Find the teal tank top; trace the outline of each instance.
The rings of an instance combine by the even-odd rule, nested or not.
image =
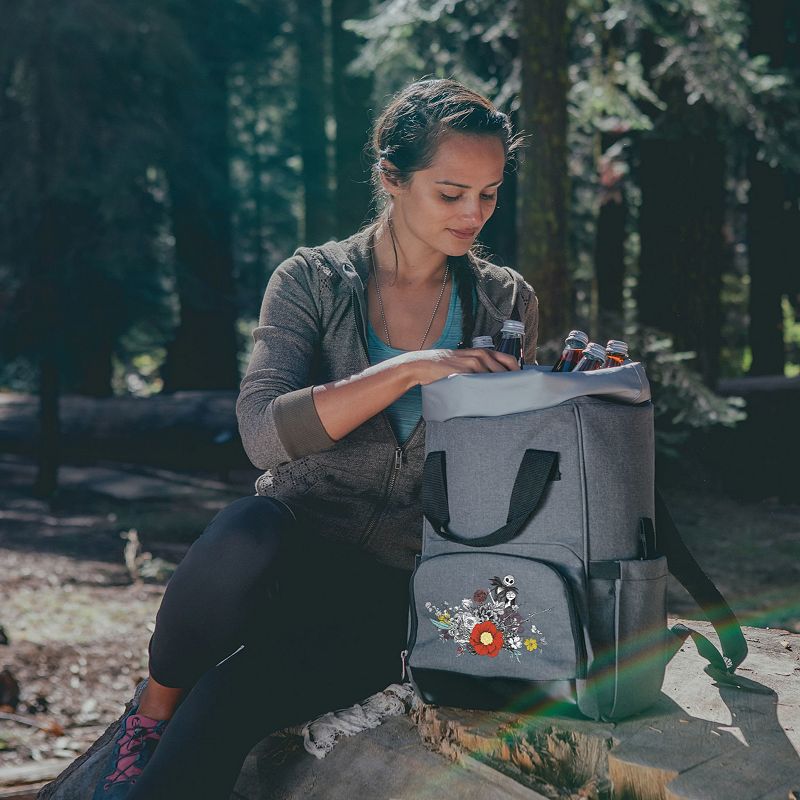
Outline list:
[[[402,444],[407,440],[421,416],[421,386],[417,385],[405,393],[385,410],[398,441]],[[462,308],[456,284],[452,288],[448,312],[442,335],[433,345],[432,349],[455,349],[461,340],[462,324]],[[390,347],[379,338],[368,321],[368,333],[367,337],[369,360],[372,365],[376,364],[409,351]]]

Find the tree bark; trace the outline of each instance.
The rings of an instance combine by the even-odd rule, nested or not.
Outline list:
[[[696,351],[698,368],[708,386],[714,386],[718,377],[721,315],[720,289],[725,257],[723,238],[725,157],[723,147],[709,127],[706,135],[670,139],[651,136],[641,141],[639,167],[642,198],[639,224],[641,243],[638,293],[640,322],[673,334],[675,349]]]
[[[206,38],[197,19],[188,34],[193,40],[199,59],[209,65],[207,74],[196,77],[196,83],[180,88],[176,125],[181,134],[180,150],[174,156],[168,172],[175,251],[176,282],[180,304],[180,320],[169,348],[163,375],[165,391],[236,388],[239,383],[237,355],[235,288],[234,284],[231,223],[232,202],[229,175],[227,68],[224,37]],[[195,12],[203,16],[212,10],[201,8]]]
[[[562,338],[569,328],[572,315],[572,300],[567,258],[567,225],[569,210],[569,184],[567,160],[568,25],[566,0],[522,0],[519,4],[519,32],[521,67],[521,98],[520,117],[523,130],[532,135],[519,175],[518,268],[532,283],[540,299],[540,341]]]
[[[750,184],[747,227],[750,286],[749,309],[749,340],[752,356],[750,375],[784,374],[785,350],[783,319],[781,303],[785,280],[784,275],[786,260],[796,258],[796,251],[789,249],[790,219],[785,200],[789,199],[786,173],[779,167],[772,167],[756,158],[754,153],[747,164]],[[749,0],[751,23],[749,49],[752,54],[768,54],[773,67],[783,67],[785,63],[786,37],[786,0]]]
[[[35,302],[31,311],[47,334],[42,336],[39,360],[39,430],[36,477],[33,490],[36,497],[49,498],[56,494],[60,456],[59,403],[61,345],[65,333],[61,308],[57,301],[56,281],[59,253],[69,249],[60,225],[65,215],[59,213],[53,185],[53,176],[58,174],[60,141],[60,121],[56,112],[54,63],[51,56],[52,52],[49,9],[45,3],[41,19],[41,41],[36,65],[35,110],[36,161],[34,165],[39,207],[39,218],[34,253],[32,293]]]
[[[332,0],[331,9],[333,100],[336,125],[335,156],[336,198],[336,236],[342,239],[358,230],[369,216],[372,194],[371,185],[372,163],[365,149],[368,142],[372,120],[370,111],[373,82],[371,78],[348,75],[346,69],[358,54],[360,41],[355,34],[342,28],[344,20],[366,16],[370,9],[370,0]]]
[[[614,170],[614,162],[603,160],[600,167],[600,206],[598,214],[594,252],[598,312],[601,329],[607,331],[613,327],[620,326],[623,318],[623,285],[625,273],[625,246],[628,209],[625,180]],[[616,137],[609,135],[602,135],[601,150],[606,153]]]
[[[302,159],[304,202],[303,242],[311,246],[323,243],[333,235],[335,227],[330,188],[330,168],[328,154],[328,139],[326,131],[328,86],[326,81],[325,42],[327,33],[322,0],[303,0],[295,3],[294,17],[296,42],[298,55],[297,108],[296,130]]]

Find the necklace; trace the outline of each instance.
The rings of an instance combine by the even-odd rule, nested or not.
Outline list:
[[[449,273],[449,259],[446,263],[442,285],[431,317],[418,349],[422,350],[429,334],[435,318],[440,306],[446,286]],[[375,280],[376,293],[381,317],[387,344],[392,347],[381,294],[378,277],[378,273],[373,256],[372,261],[372,269]]]

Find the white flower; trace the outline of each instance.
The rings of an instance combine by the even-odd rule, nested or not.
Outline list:
[[[531,632],[535,634],[541,634],[541,630],[540,632],[536,625],[532,625],[531,628]]]
[[[473,604],[472,600],[465,598],[462,601],[462,607],[465,608],[470,608],[474,605]]]
[[[509,646],[513,649],[517,649],[521,648],[522,644],[522,639],[518,636],[512,636],[508,641]]]

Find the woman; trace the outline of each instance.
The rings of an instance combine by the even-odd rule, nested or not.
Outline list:
[[[509,355],[468,347],[473,334],[497,335],[505,318],[525,320],[527,362],[535,362],[538,314],[535,294],[517,272],[481,261],[469,251],[494,209],[507,162],[517,144],[508,119],[481,96],[450,80],[424,80],[411,85],[395,97],[376,122],[374,184],[384,210],[371,225],[340,243],[299,251],[275,270],[265,293],[253,352],[236,407],[242,439],[250,460],[266,472],[257,480],[257,496],[239,499],[218,514],[188,552],[167,586],[150,645],[149,680],[138,688],[132,707],[99,746],[104,764],[93,798],[228,798],[249,749],[270,732],[357,701],[399,679],[407,624],[408,582],[421,541],[420,481],[424,450],[420,386],[455,373],[502,372],[519,368]]]

